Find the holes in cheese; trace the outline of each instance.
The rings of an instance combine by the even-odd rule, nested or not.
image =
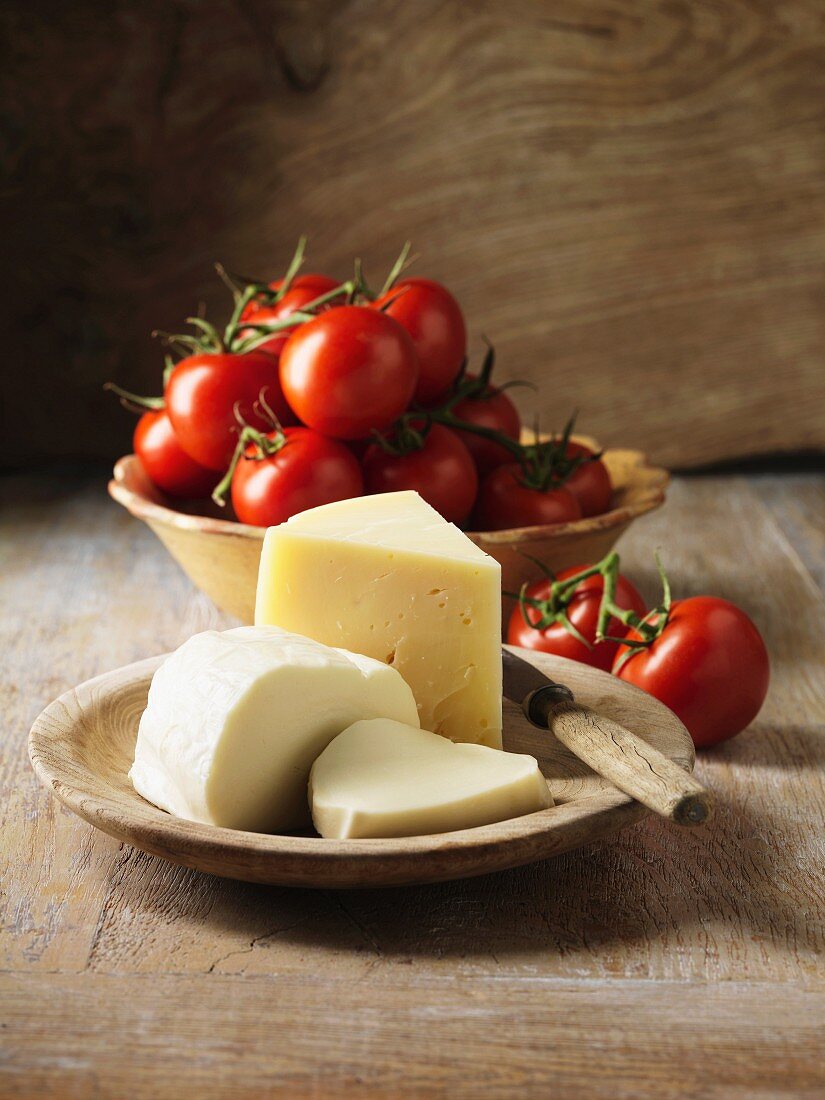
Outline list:
[[[244,627],[221,632],[209,631],[193,636],[169,657],[153,677],[146,710],[141,718],[131,779],[141,796],[163,809],[186,819],[232,828],[264,832],[288,831],[308,826],[307,781],[314,759],[338,733],[359,719],[385,717],[416,724],[417,712],[412,692],[396,670],[365,656],[345,652],[273,627]]]
[[[448,523],[415,492],[407,491],[341,501],[300,513],[266,533],[260,565],[255,623],[272,624],[384,661],[390,661],[413,690],[422,727],[456,741],[501,747],[501,585],[499,565],[453,525]]]
[[[455,744],[431,733],[393,720],[379,719],[356,722],[332,741],[312,767],[309,789],[313,823],[324,838],[388,838],[439,833],[489,824],[527,814],[554,805],[548,786],[534,758],[470,744]]]

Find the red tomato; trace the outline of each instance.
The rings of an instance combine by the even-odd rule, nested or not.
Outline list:
[[[287,292],[283,296],[278,304],[283,303],[288,297],[292,295],[293,309],[298,308],[329,292],[339,285],[338,281],[329,276],[321,274],[306,273],[298,275],[293,279]],[[246,307],[241,315],[243,320],[249,319],[260,310],[271,307],[254,298]],[[277,293],[282,289],[284,279],[277,279],[268,284],[270,290]]]
[[[762,639],[751,619],[736,606],[721,598],[700,596],[674,602],[662,634],[647,648],[638,650],[619,668],[619,663],[629,647],[619,647],[614,668],[620,678],[643,689],[667,705],[684,723],[698,748],[713,745],[738,734],[756,717],[766,696],[769,680],[769,658]],[[632,630],[625,636],[630,640],[638,640],[638,633]]]
[[[507,436],[515,441],[519,441],[521,426],[520,416],[514,404],[505,393],[493,386],[488,386],[481,396],[464,398],[453,407],[452,412],[458,418],[478,426],[495,430]],[[455,429],[470,452],[482,477],[496,467],[513,461],[513,456],[506,448],[495,442],[474,433]],[[472,380],[475,376],[468,374],[467,379]]]
[[[254,444],[250,444],[235,468],[231,486],[231,498],[236,515],[241,522],[257,526],[268,526],[280,524],[299,512],[328,503],[361,495],[363,491],[363,478],[358,462],[345,445],[304,427],[290,427],[283,430],[286,441],[279,451],[264,458]]]
[[[292,424],[296,420],[281,391],[276,361],[266,353],[254,351],[243,354],[197,354],[181,360],[175,367],[166,385],[165,400],[170,419],[183,449],[200,464],[214,470],[226,471],[236,446],[239,428],[235,411],[252,427],[265,431],[272,427],[264,413],[253,408],[263,392],[267,404],[283,424]]]
[[[385,312],[401,324],[411,336],[420,360],[420,373],[415,393],[415,401],[427,405],[445,393],[457,376],[466,355],[467,338],[464,318],[456,299],[442,284],[423,278],[407,278],[401,280],[388,292],[372,304],[377,309],[385,308]]]
[[[134,449],[151,481],[169,495],[184,498],[206,497],[211,493],[219,479],[215,471],[203,467],[185,452],[178,441],[166,410],[144,412],[137,423],[133,438]]]
[[[581,518],[581,510],[578,501],[566,487],[544,490],[532,489],[523,484],[523,472],[518,462],[496,467],[482,482],[480,493],[473,520],[474,529],[491,531],[531,526],[566,523]]]
[[[386,453],[379,444],[373,444],[368,448],[363,461],[366,491],[371,494],[409,490],[415,490],[448,521],[458,524],[463,523],[469,515],[476,497],[478,482],[475,466],[467,449],[455,433],[440,425],[434,424],[430,428],[420,449],[398,456]]]
[[[612,500],[612,486],[607,468],[600,458],[579,466],[566,480],[565,485],[578,500],[584,517],[601,514],[609,510]],[[595,451],[582,444],[570,441],[567,446],[566,455],[570,458],[593,455]]]
[[[359,439],[389,428],[406,408],[412,398],[418,375],[418,361],[414,346],[407,332],[392,318],[371,308],[359,306],[342,306],[327,312],[302,325],[292,333],[281,354],[280,377],[283,393],[302,422],[322,433],[341,439]]]
[[[317,298],[329,292],[339,285],[337,281],[325,275],[307,274],[296,277],[292,282],[288,290],[278,302],[270,305],[253,300],[242,313],[242,320],[252,320],[257,324],[274,323],[285,319],[297,310],[301,309]],[[265,351],[272,355],[279,356],[290,334],[289,329],[272,336],[269,340],[258,346],[256,350]],[[238,333],[242,338],[255,335],[255,329],[245,328]],[[284,280],[277,280],[269,284],[272,290],[278,291]],[[333,307],[337,299],[320,307],[320,312]]]
[[[511,612],[507,636],[508,643],[569,658],[609,672],[620,643],[607,641],[595,643],[600,606],[604,587],[604,577],[597,574],[584,579],[576,586],[566,610],[569,621],[593,648],[589,649],[557,621],[540,631],[532,625],[542,620],[539,609],[526,604],[524,608],[529,625],[519,605]],[[643,599],[633,584],[620,574],[616,585],[615,602],[622,610],[632,610],[641,617],[647,612]],[[545,578],[527,587],[525,596],[537,600],[546,600],[550,594],[553,579]],[[623,637],[628,630],[617,618],[610,618],[606,633],[613,637]],[[565,581],[589,567],[581,565],[560,571],[556,580]]]
[[[361,463],[371,443],[370,439],[346,440],[346,445],[360,463]]]

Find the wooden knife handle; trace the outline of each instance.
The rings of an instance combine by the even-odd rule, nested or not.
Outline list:
[[[695,778],[645,741],[617,723],[585,706],[569,701],[542,701],[536,697],[532,717],[546,719],[547,726],[560,742],[596,772],[609,780],[622,791],[649,808],[681,825],[697,825],[708,821],[712,814],[712,796]]]

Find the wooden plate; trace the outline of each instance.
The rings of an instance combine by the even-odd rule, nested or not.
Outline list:
[[[112,836],[181,865],[229,878],[290,886],[336,888],[425,883],[483,874],[542,859],[593,841],[646,816],[649,811],[594,774],[548,734],[532,726],[515,705],[505,701],[505,745],[509,750],[532,753],[539,761],[558,805],[550,809],[493,825],[445,834],[390,840],[330,841],[315,836],[271,835],[235,831],[178,819],[145,802],[134,790],[128,778],[140,715],[145,707],[150,679],[164,657],[154,657],[99,676],[58,697],[36,720],[29,738],[30,759],[39,778],[75,813]],[[571,687],[580,701],[627,725],[687,770],[693,768],[693,745],[681,722],[663,705],[631,685],[572,661],[518,649],[518,653],[547,674]]]

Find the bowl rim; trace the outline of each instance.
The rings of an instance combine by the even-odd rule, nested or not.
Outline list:
[[[644,475],[645,481],[637,498],[601,514],[565,523],[522,527],[491,531],[466,531],[467,535],[475,541],[496,544],[534,541],[546,538],[579,537],[628,524],[633,519],[654,509],[663,503],[671,475],[665,468],[652,465],[644,452],[632,449],[605,448],[603,454],[607,456],[622,456],[634,471]],[[267,528],[245,524],[238,521],[183,512],[149,499],[128,485],[128,473],[135,464],[140,465],[140,458],[134,454],[127,454],[117,460],[108,487],[109,495],[134,516],[148,522],[185,530],[262,541]],[[573,436],[575,440],[594,445],[591,437]]]

